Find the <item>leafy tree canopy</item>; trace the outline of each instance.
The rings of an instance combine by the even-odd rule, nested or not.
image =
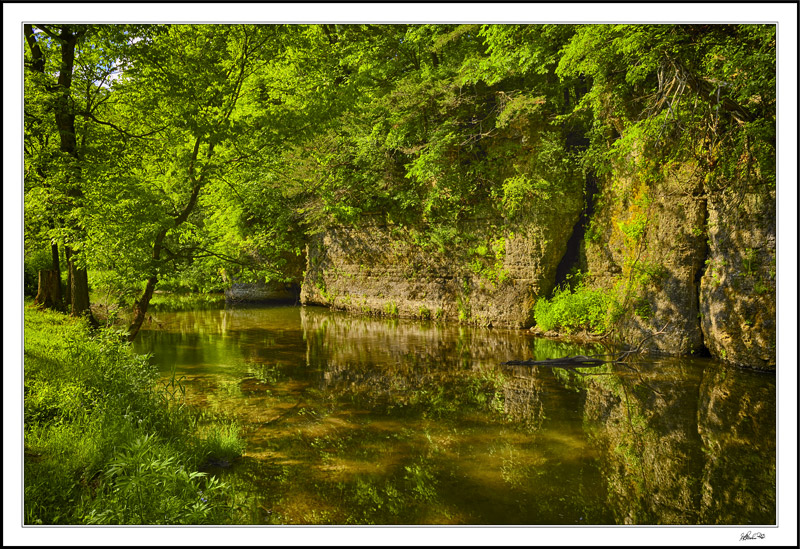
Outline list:
[[[212,288],[231,280],[299,279],[303,266],[301,254],[308,237],[332,224],[390,223],[412,232],[421,243],[468,236],[462,224],[477,219],[512,220],[534,197],[554,201],[567,192],[582,191],[587,172],[602,176],[634,152],[654,178],[666,164],[693,159],[705,170],[708,190],[775,183],[775,25],[26,25],[25,118],[26,251],[52,244],[67,246],[91,269],[138,293],[159,281]],[[75,42],[74,64],[67,87],[63,76],[65,35]],[[74,117],[74,131],[60,126],[64,115]],[[75,147],[66,151],[63,142],[74,135]]]

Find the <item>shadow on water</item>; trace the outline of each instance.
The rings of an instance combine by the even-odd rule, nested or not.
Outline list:
[[[256,524],[565,524],[775,524],[775,375],[746,372],[705,359],[664,358],[572,371],[557,368],[500,366],[506,360],[604,353],[604,349],[555,342],[512,330],[485,329],[449,324],[351,316],[318,308],[287,306],[162,312],[136,344],[139,352],[151,352],[166,375],[174,364],[179,375],[185,375],[189,402],[236,416],[248,440],[245,454],[230,470],[218,471],[242,493],[248,522]]]

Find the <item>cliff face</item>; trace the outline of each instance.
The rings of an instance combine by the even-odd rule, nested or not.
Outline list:
[[[669,332],[649,342],[652,350],[673,354],[687,354],[699,351],[703,343],[698,317],[699,308],[698,293],[706,252],[705,227],[706,205],[701,193],[702,183],[693,165],[683,165],[673,170],[659,185],[643,183],[636,175],[619,169],[601,186],[585,244],[585,269],[589,274],[592,285],[612,292],[624,313],[617,326],[622,340],[634,342],[668,324]]]
[[[670,332],[649,342],[651,349],[671,354],[689,354],[708,351],[717,359],[751,368],[775,370],[776,297],[775,270],[776,235],[775,194],[762,185],[746,188],[708,189],[699,170],[691,163],[677,165],[657,184],[646,184],[630,173],[620,169],[610,176],[599,192],[585,245],[584,267],[590,275],[592,285],[613,292],[626,311],[617,325],[624,341],[636,341],[668,323]]]
[[[775,368],[776,295],[775,290],[775,192],[707,191],[700,169],[690,163],[674,165],[658,183],[647,182],[629,166],[621,167],[600,183],[577,264],[587,275],[587,284],[611,294],[620,313],[616,324],[620,340],[634,343],[667,324],[669,333],[649,341],[650,350],[675,355],[710,352],[713,357],[739,365],[767,370]],[[484,325],[527,327],[534,323],[532,310],[537,298],[548,297],[556,282],[556,272],[584,205],[582,195],[574,193],[547,200],[532,200],[523,214],[511,220],[475,221],[465,229],[475,236],[470,245],[452,243],[437,250],[413,239],[410,233],[396,226],[376,224],[357,228],[335,227],[313,237],[307,249],[307,269],[301,291],[302,304],[319,304],[363,314],[445,319]]]
[[[776,365],[776,201],[774,193],[741,193],[721,192],[713,195],[709,200],[708,232],[709,244],[708,265],[702,278],[700,290],[701,324],[706,343],[713,356],[725,361],[746,365],[760,369],[774,370]]]
[[[360,228],[336,227],[314,237],[307,249],[308,265],[301,291],[301,303],[323,305],[364,314],[445,319],[484,325],[523,327],[532,325],[532,309],[536,299],[552,290],[558,265],[566,250],[566,246],[583,205],[581,193],[562,194],[558,200],[534,199],[520,217],[513,220],[498,220],[498,224],[474,221],[463,228],[471,235],[469,243],[452,243],[437,249],[415,241],[409,233],[396,226],[377,224]]]

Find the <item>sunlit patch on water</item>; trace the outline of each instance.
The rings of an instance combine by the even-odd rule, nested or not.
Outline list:
[[[247,443],[244,455],[229,466],[212,471],[234,485],[243,499],[247,523],[270,524],[770,524],[775,522],[775,376],[730,369],[709,360],[662,358],[574,372],[556,368],[500,366],[506,360],[603,353],[606,349],[579,347],[536,338],[525,332],[349,316],[317,308],[267,307],[160,312],[161,328],[142,331],[136,350],[152,353],[166,380],[181,378],[189,405],[212,409],[235,419]]]

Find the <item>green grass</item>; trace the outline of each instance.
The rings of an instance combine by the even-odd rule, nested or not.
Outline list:
[[[207,416],[200,428],[199,414],[181,404],[181,391],[166,391],[163,383],[157,383],[158,372],[147,357],[134,354],[119,332],[109,329],[92,331],[84,321],[28,307],[25,312],[24,381],[24,519],[26,524],[225,524],[236,520],[232,508],[233,494],[228,486],[198,470],[207,459],[233,459],[244,451],[237,426]]]

